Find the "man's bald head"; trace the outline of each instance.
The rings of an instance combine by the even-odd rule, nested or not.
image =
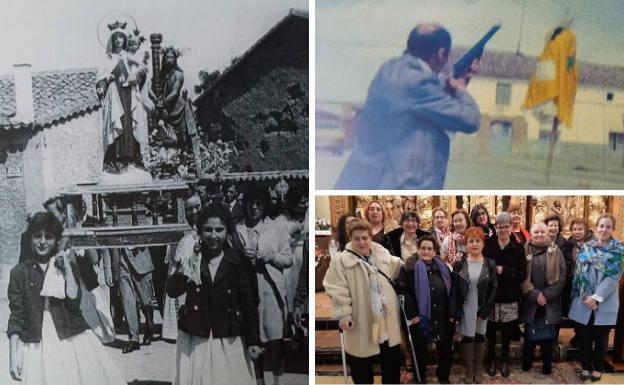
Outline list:
[[[419,24],[410,32],[408,39],[406,52],[427,62],[429,62],[433,57],[437,56],[441,48],[444,48],[446,56],[449,54],[451,45],[451,38],[450,34],[445,28],[438,24],[433,23]]]

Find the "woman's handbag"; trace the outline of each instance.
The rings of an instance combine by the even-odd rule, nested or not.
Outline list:
[[[536,342],[548,340],[554,340],[556,333],[555,326],[551,324],[544,318],[539,318],[541,319],[536,319],[531,322],[527,322],[525,325],[525,338],[531,341]]]

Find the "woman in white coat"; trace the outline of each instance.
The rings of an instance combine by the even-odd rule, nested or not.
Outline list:
[[[340,328],[344,330],[345,338],[345,349],[348,356],[353,382],[359,384],[372,384],[374,380],[373,371],[373,358],[380,354],[383,383],[400,383],[400,312],[396,294],[389,280],[397,279],[402,263],[401,259],[392,255],[380,245],[372,241],[372,229],[369,223],[357,220],[347,229],[350,241],[345,250],[332,259],[323,283],[327,294],[331,297],[334,318],[338,319]]]

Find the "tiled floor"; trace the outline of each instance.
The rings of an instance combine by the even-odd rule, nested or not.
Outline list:
[[[327,319],[327,318],[331,319],[332,317],[331,302],[328,296],[325,292],[317,292],[315,295],[315,304],[316,318],[319,319]]]

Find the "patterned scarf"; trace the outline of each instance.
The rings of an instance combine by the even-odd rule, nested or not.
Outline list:
[[[460,250],[460,246],[464,246],[463,241],[460,241],[462,235],[454,232],[449,235],[448,240],[448,253],[446,257],[446,262],[452,265],[457,262],[462,260],[465,254],[465,251]]]
[[[581,251],[577,257],[573,280],[572,296],[578,296],[581,298],[594,294],[597,283],[594,278],[595,274],[591,271],[592,269],[600,273],[606,278],[618,280],[624,267],[624,246],[621,242],[611,238],[606,245],[599,246],[597,240],[591,240],[582,245]]]
[[[381,275],[378,268],[371,263],[373,258],[373,253],[368,257],[364,257],[350,249],[346,250],[359,257],[360,264],[367,270],[369,278],[369,290],[371,301],[373,339],[380,343],[380,344],[388,340],[388,334],[380,327],[381,321],[388,305],[388,301],[383,291],[382,285],[380,281]]]
[[[435,234],[437,238],[439,246],[440,245],[441,245],[448,236],[452,234],[451,233],[448,229],[448,228],[443,232],[437,228],[433,228],[435,229]]]

